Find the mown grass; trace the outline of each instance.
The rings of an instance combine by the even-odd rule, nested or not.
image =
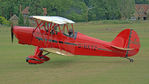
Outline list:
[[[140,52],[135,56],[131,58],[134,58],[134,63],[131,63],[127,60],[123,58],[119,58],[99,57],[79,56],[67,57],[59,55],[54,54],[48,55],[51,59],[51,60],[43,64],[37,65],[30,65],[25,62],[25,58],[30,55],[34,53],[34,46],[23,45],[17,44],[17,40],[15,39],[14,43],[12,45],[10,38],[10,28],[8,27],[1,26],[0,29],[0,84],[148,84],[149,82],[148,77],[149,79],[149,51],[149,21],[144,22],[128,24],[101,24],[91,22],[87,23],[79,23],[74,25],[76,31],[80,32],[99,39],[107,41],[112,41],[116,36],[119,32],[126,28],[131,28],[137,31],[140,38],[141,43],[141,47]]]

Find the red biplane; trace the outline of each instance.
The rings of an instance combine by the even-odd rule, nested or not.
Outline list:
[[[12,26],[11,31],[11,35],[12,41],[13,43],[13,34],[15,35],[18,40],[18,43],[21,44],[26,44],[30,45],[37,46],[35,50],[35,51],[34,55],[29,56],[26,58],[26,62],[27,62],[30,64],[40,64],[45,62],[46,61],[50,60],[51,59],[45,55],[47,55],[51,53],[54,53],[67,56],[81,55],[90,56],[99,56],[118,57],[122,57],[126,58],[130,60],[130,62],[133,62],[133,59],[130,59],[129,57],[137,54],[139,50],[140,46],[139,38],[136,32],[132,29],[126,29],[119,33],[115,39],[113,41],[109,42],[104,41],[91,37],[90,37],[79,32],[75,32],[73,28],[73,24],[76,23],[71,20],[62,17],[56,16],[31,16],[31,20],[32,18],[36,23],[37,24],[36,28],[31,27],[17,26]],[[47,52],[47,53],[43,55],[43,52]]]

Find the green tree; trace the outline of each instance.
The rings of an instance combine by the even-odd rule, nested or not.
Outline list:
[[[136,1],[136,3],[148,3],[149,1],[149,0],[5,0],[0,0],[0,15],[8,19],[13,15],[15,14],[18,16],[20,16],[20,5],[21,7],[21,11],[28,6],[30,7],[29,9],[30,15],[43,15],[43,9],[41,8],[47,8],[47,15],[52,16],[61,16],[77,21],[83,21],[100,20],[110,20],[123,18],[121,19],[127,19],[133,15],[135,7],[135,2]]]
[[[133,0],[120,0],[119,3],[120,12],[121,16],[122,19],[126,19],[129,18],[134,14],[135,10],[135,1]]]
[[[18,25],[19,23],[20,26],[24,26],[24,18],[21,12],[19,15]]]
[[[43,15],[43,8],[42,10],[43,6],[41,4],[42,1],[40,0],[32,0],[31,4],[30,5],[29,12],[30,10],[30,15]]]
[[[27,16],[26,21],[26,26],[30,26],[29,18]]]
[[[10,23],[7,19],[1,16],[0,17],[0,24],[7,25],[11,24]]]
[[[88,19],[87,11],[87,7],[83,1],[79,1],[81,2],[77,1],[72,2],[76,4],[73,4],[70,6],[68,12],[67,10],[65,16],[69,18],[70,19],[74,20],[75,21],[87,21]]]

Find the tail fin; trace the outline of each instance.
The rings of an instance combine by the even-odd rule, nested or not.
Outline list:
[[[110,43],[112,43],[112,47],[113,47],[120,50],[125,50],[126,52],[126,57],[131,56],[137,54],[138,50],[139,52],[140,45],[140,41],[138,36],[136,32],[132,29],[126,29],[124,30],[118,34],[116,38]]]

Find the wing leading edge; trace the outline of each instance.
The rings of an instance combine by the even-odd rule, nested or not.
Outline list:
[[[63,17],[57,16],[30,16],[30,18],[34,18],[35,19],[44,21],[49,22],[50,22],[58,24],[71,24],[75,23],[75,22],[69,19]]]

